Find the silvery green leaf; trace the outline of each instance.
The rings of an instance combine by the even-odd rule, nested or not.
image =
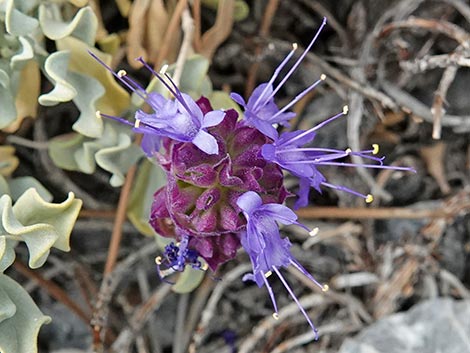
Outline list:
[[[64,22],[61,17],[60,10],[55,4],[42,3],[39,7],[39,21],[44,34],[48,39],[56,40],[71,36],[79,39],[93,47],[98,24],[96,16],[90,7],[85,7],[79,10],[71,22]]]
[[[101,136],[103,132],[103,123],[102,119],[96,117],[96,101],[106,93],[100,82],[92,77],[77,73],[69,72],[68,77],[68,81],[76,90],[77,94],[73,100],[77,107],[80,111],[80,115],[78,119],[71,128],[83,135],[88,137],[97,138]]]
[[[16,282],[6,275],[0,274],[0,352],[5,353],[37,353],[37,337],[41,326],[51,321],[50,317],[44,316],[26,291]]]
[[[12,206],[12,198],[8,195],[3,195],[0,199],[0,238],[4,238],[5,250],[3,254],[11,257],[11,252],[6,251],[12,246],[11,241],[18,242],[25,242],[28,248],[29,254],[29,267],[34,268],[42,266],[46,259],[51,248],[54,247],[63,251],[70,251],[69,237],[81,206],[81,201],[74,198],[74,194],[70,193],[68,199],[59,204],[49,203],[43,200],[35,189],[30,188],[18,198],[14,206]],[[2,258],[0,262],[3,270],[11,263],[10,260],[6,261]]]
[[[24,10],[20,8],[24,1],[27,5],[28,2],[23,0],[6,0],[6,6],[5,23],[6,29],[8,33],[17,36],[22,36],[29,35],[37,29],[39,24],[38,20],[34,18],[29,16],[25,13],[20,10]],[[28,9],[25,7],[24,11]]]
[[[124,88],[117,83],[113,75],[95,60],[87,51],[91,51],[109,66],[111,63],[111,56],[89,46],[79,39],[72,37],[67,37],[56,41],[57,48],[60,50],[69,51],[70,53],[69,71],[79,73],[98,80],[105,89],[105,93],[96,103],[96,109],[110,115],[119,116],[129,108],[130,99],[129,94]]]
[[[187,266],[179,277],[175,284],[171,288],[174,292],[182,294],[185,293],[189,293],[196,289],[202,281],[206,272],[202,270],[195,269],[189,266]]]
[[[136,179],[133,186],[130,199],[127,210],[127,216],[134,226],[143,234],[149,236],[155,236],[155,231],[150,226],[148,222],[150,215],[151,206],[153,201],[153,193],[166,184],[166,174],[161,167],[154,164],[146,159],[140,163]]]
[[[7,182],[5,178],[0,174],[0,195],[7,194],[11,193]]]
[[[110,180],[110,184],[115,187],[122,185],[124,181],[125,175],[128,169],[138,161],[143,155],[140,147],[132,143],[130,136],[124,133],[119,133],[118,138],[118,144],[115,146],[104,148],[98,151],[95,155],[96,162],[99,166],[113,174]],[[121,152],[125,151],[125,153]]]
[[[46,106],[52,106],[57,104],[60,102],[64,102],[69,101],[75,97],[77,93],[73,86],[68,83],[67,72],[70,53],[63,51],[53,52],[46,60],[44,67],[46,73],[49,78],[55,85],[54,89],[48,93],[41,95],[38,99],[40,104]]]
[[[21,50],[10,59],[10,61],[12,69],[16,70],[20,69],[23,64],[34,57],[34,53],[32,44],[30,42],[27,38],[19,36],[18,39],[20,43],[21,47]]]
[[[127,126],[123,126],[111,121],[104,121],[104,128],[102,136],[96,139],[89,138],[78,134],[69,134],[57,137],[52,139],[49,144],[49,154],[54,163],[61,168],[69,170],[79,171],[90,174],[94,172],[97,163],[102,168],[113,174],[110,181],[111,185],[116,186],[121,185],[124,179],[124,175],[132,164],[144,155],[139,147],[131,142],[131,131]]]
[[[53,201],[53,196],[38,180],[33,177],[29,176],[25,176],[21,177],[13,178],[8,180],[9,190],[10,188],[10,194],[13,200],[17,200],[19,197],[29,189],[32,188],[36,189],[39,195],[44,201],[49,202]]]

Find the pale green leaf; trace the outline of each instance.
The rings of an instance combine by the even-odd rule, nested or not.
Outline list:
[[[13,35],[17,36],[21,36],[30,35],[37,29],[39,24],[38,20],[20,11],[19,6],[26,0],[6,0],[6,5],[5,24],[7,32]]]
[[[79,167],[77,162],[75,158],[71,158],[82,146],[82,144],[86,137],[76,133],[71,133],[52,138],[49,142],[48,147],[49,155],[55,165],[63,169],[67,170],[71,170],[75,171],[78,170],[86,172]],[[94,169],[93,155],[91,156],[91,160],[90,162]]]
[[[124,180],[124,176],[130,166],[143,156],[141,149],[136,145],[132,143],[131,138],[132,131],[126,126],[122,126],[117,123],[110,121],[104,121],[104,128],[102,136],[96,139],[92,139],[76,134],[70,134],[52,139],[49,145],[49,154],[56,165],[64,169],[79,171],[86,173],[93,173],[97,164],[102,168],[113,174],[110,181],[111,185],[118,186],[122,184]]]
[[[69,72],[68,77],[68,81],[76,90],[77,94],[73,100],[80,111],[80,115],[78,119],[72,127],[76,131],[85,136],[90,137],[97,138],[101,136],[103,132],[103,123],[102,119],[96,117],[96,101],[106,93],[100,82],[92,77],[77,73]]]
[[[79,10],[71,22],[64,22],[61,17],[59,8],[55,4],[47,3],[42,3],[39,7],[39,22],[43,31],[44,35],[50,39],[55,40],[61,39],[70,36],[77,38],[93,47],[98,24],[96,16],[90,7],[85,7]]]
[[[81,207],[81,201],[74,198],[74,194],[70,193],[68,199],[59,204],[49,203],[41,198],[35,189],[31,188],[21,195],[13,207],[10,195],[3,195],[0,199],[0,238],[5,238],[4,247],[4,255],[9,255],[8,261],[1,259],[3,270],[10,264],[11,250],[9,254],[7,250],[13,246],[9,241],[21,241],[26,243],[30,255],[29,260],[29,267],[34,268],[42,266],[46,259],[52,246],[65,252],[70,250],[69,241],[71,231]]]
[[[21,50],[13,56],[10,60],[12,69],[20,69],[22,65],[23,65],[34,57],[33,44],[25,37],[20,36],[18,39],[21,46]]]
[[[74,37],[66,37],[56,41],[57,48],[60,50],[65,50],[70,52],[70,57],[69,70],[75,72],[97,79],[105,89],[105,94],[96,102],[96,109],[109,115],[120,116],[123,112],[129,108],[130,100],[128,92],[115,81],[114,76],[93,58],[87,51],[91,51],[109,66],[110,66],[112,57],[88,45],[84,42]]]
[[[154,236],[155,232],[149,224],[150,211],[153,200],[153,194],[159,189],[166,184],[166,175],[162,168],[152,163],[148,160],[143,160],[139,167],[136,179],[132,190],[130,199],[127,210],[127,216],[134,226],[143,234],[149,236]]]
[[[187,293],[191,292],[199,286],[203,279],[206,272],[202,270],[194,269],[188,265],[183,272],[179,277],[176,283],[172,286],[172,290],[177,293]]]
[[[52,202],[53,196],[38,180],[33,177],[29,176],[24,176],[22,177],[13,178],[8,181],[9,188],[11,196],[13,200],[16,200],[24,193],[31,188],[37,189],[36,190],[42,199],[48,202]]]
[[[67,73],[70,53],[65,51],[58,51],[50,55],[45,61],[44,68],[49,78],[55,85],[53,90],[46,94],[39,96],[38,100],[41,105],[48,106],[52,106],[62,102],[71,101],[77,94],[77,93],[73,86],[68,82]]]
[[[26,291],[16,282],[5,275],[0,274],[0,352],[5,353],[37,353],[37,337],[41,326],[51,321],[50,317],[44,316]]]
[[[116,187],[122,185],[124,181],[125,174],[129,168],[137,162],[143,155],[140,147],[132,143],[131,139],[127,134],[119,133],[118,140],[118,144],[115,146],[104,148],[98,151],[95,155],[96,162],[99,166],[113,174],[110,180],[110,184]],[[125,151],[125,153],[121,152]]]
[[[25,226],[38,226],[42,223],[52,226],[59,236],[53,245],[53,247],[66,252],[70,250],[69,240],[75,221],[77,218],[82,204],[81,200],[75,199],[74,193],[69,193],[68,198],[61,203],[49,203],[43,200],[34,188],[30,188],[17,200],[13,208],[16,217]]]

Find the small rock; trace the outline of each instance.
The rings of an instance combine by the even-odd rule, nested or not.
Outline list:
[[[392,315],[378,321],[365,329],[354,338],[345,340],[338,353],[470,353],[470,300],[458,301],[448,298],[441,298],[422,302],[406,312]]]

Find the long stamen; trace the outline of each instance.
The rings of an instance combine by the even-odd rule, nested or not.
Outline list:
[[[326,18],[323,18],[322,24],[321,24],[314,37],[298,59],[293,66],[289,71],[284,77],[283,79],[273,91],[269,97],[265,99],[268,100],[275,96],[275,95],[297,68],[310,50],[313,45],[321,32],[323,28],[326,24]]]
[[[302,265],[295,260],[294,259],[290,259],[290,263],[296,268],[304,275],[308,278],[324,292],[327,285],[325,285],[317,281]]]
[[[152,74],[156,77],[183,106],[190,116],[192,116],[192,112],[190,110],[181,94],[180,90],[168,74],[165,72],[162,73],[169,81],[173,87],[173,88],[169,85],[161,75],[161,74],[156,72],[148,63],[144,61],[142,57],[140,57],[136,59],[136,60],[143,64]],[[166,72],[166,68],[165,66],[165,70]]]
[[[124,124],[131,126],[134,126],[134,124],[123,118],[119,117],[117,117],[101,113],[100,111],[96,111],[95,115],[96,115],[97,118],[107,118],[118,122]]]
[[[315,340],[318,340],[318,331],[309,317],[305,310],[300,303],[298,299],[289,285],[282,275],[276,267],[273,267],[273,269],[289,293],[290,295],[296,303],[299,309],[302,313],[313,330],[315,334]]]
[[[392,166],[384,165],[363,164],[359,164],[342,162],[323,162],[319,161],[321,162],[314,162],[315,165],[330,165],[334,166],[353,167],[360,167],[378,169],[385,169],[401,171],[405,171],[416,172],[413,168],[407,167]],[[312,161],[298,161],[300,162],[289,163],[291,162],[287,162],[285,163],[293,164],[297,163],[300,164],[304,164],[312,163]]]
[[[308,130],[307,130],[285,142],[284,144],[289,144],[305,136],[306,135],[311,133],[334,121],[335,120],[347,114],[348,112],[348,106],[344,106],[342,112],[320,123]]]
[[[145,90],[141,90],[141,86],[136,83],[138,85],[136,86],[133,85],[134,81],[129,81],[123,78],[126,76],[126,72],[123,70],[119,71],[120,73],[121,74],[117,73],[103,61],[97,56],[92,52],[88,49],[88,53],[97,61],[110,72],[127,87],[138,95],[144,100],[148,99]]]
[[[326,182],[322,182],[321,184],[332,189],[346,192],[362,198],[367,202],[365,203],[371,203],[373,200],[373,196],[370,194],[366,194],[368,195],[363,194],[351,189],[344,186],[340,186],[332,184]]]
[[[263,101],[264,96],[266,93],[268,89],[274,82],[274,81],[280,73],[281,71],[293,55],[297,49],[298,47],[296,43],[293,43],[293,48],[276,69],[273,74],[273,75],[262,92],[259,96],[255,103],[254,102],[253,109],[255,111],[257,107],[258,109],[258,104]]]
[[[263,280],[267,289],[271,300],[274,308],[274,312],[273,317],[276,318],[278,317],[278,310],[277,303],[275,299],[274,293],[271,286],[267,280],[268,274],[267,274],[263,276]]]
[[[306,89],[300,93],[289,103],[285,106],[279,111],[270,118],[271,121],[279,115],[283,113],[288,109],[295,104],[316,87],[323,81],[326,79],[326,76],[322,74],[320,79],[315,82],[310,86]]]

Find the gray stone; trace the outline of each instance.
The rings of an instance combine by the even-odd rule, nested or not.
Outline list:
[[[341,347],[339,353],[470,353],[470,300],[458,301],[446,298],[441,298],[424,302],[403,313],[395,314],[380,320],[365,329],[354,338],[346,340]]]

